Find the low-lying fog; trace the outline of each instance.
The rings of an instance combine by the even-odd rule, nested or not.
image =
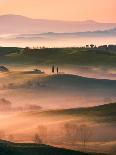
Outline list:
[[[76,86],[75,84],[79,81],[77,80],[74,85],[74,81],[69,81],[72,82],[74,86],[68,86],[70,87],[65,89],[65,86],[61,85],[57,86],[57,80],[53,82],[49,83],[42,82],[42,86],[38,86],[38,83],[39,79],[43,78],[43,79],[47,77],[51,72],[51,66],[49,67],[40,67],[41,70],[45,71],[46,75],[30,74],[25,74],[25,71],[28,71],[33,69],[35,67],[25,67],[27,66],[21,67],[20,66],[16,67],[10,66],[9,68],[11,72],[9,73],[0,73],[0,89],[1,87],[0,94],[1,98],[4,98],[14,103],[13,106],[17,106],[21,107],[28,104],[29,105],[33,104],[34,105],[42,106],[42,108],[48,109],[64,108],[83,107],[97,105],[105,103],[109,103],[115,101],[116,98],[115,87],[113,88],[110,86],[106,88],[101,86],[97,89],[95,81],[92,85],[93,89],[89,88],[87,84],[85,84],[81,89],[81,84]],[[73,69],[65,67],[59,67],[60,72],[65,73],[77,75],[91,78],[106,79],[115,79],[116,71],[115,69],[107,69],[103,68],[81,67],[76,67],[72,66]],[[55,85],[54,89],[51,85]],[[61,91],[60,87],[64,87]],[[29,82],[32,81],[31,83]],[[12,86],[15,85],[14,87]]]
[[[77,67],[72,66],[72,68],[64,67],[59,66],[60,72],[88,77],[102,79],[110,79],[113,83],[110,85],[108,80],[108,86],[105,86],[103,81],[103,88],[101,83],[96,89],[96,84],[92,79],[92,84],[89,88],[87,83],[87,85],[74,83],[74,81],[70,81],[70,85],[65,85],[67,84],[65,80],[66,76],[61,79],[61,86],[57,78],[52,80],[50,75],[51,73],[51,67],[46,67],[41,66],[40,69],[45,71],[46,74],[42,75],[34,74],[28,74],[24,71],[29,71],[35,67],[19,66],[15,67],[13,65],[7,66],[11,72],[8,73],[0,73],[0,129],[0,136],[1,138],[17,142],[35,142],[37,139],[37,133],[39,128],[43,130],[42,135],[45,139],[45,143],[49,143],[54,145],[67,147],[71,147],[70,145],[66,143],[67,136],[65,135],[70,133],[72,129],[67,130],[65,123],[74,121],[78,122],[78,130],[82,124],[87,124],[93,131],[91,132],[92,136],[91,140],[88,141],[90,146],[98,142],[98,151],[108,151],[113,148],[116,139],[115,130],[115,124],[110,125],[106,123],[100,124],[90,121],[86,118],[63,115],[56,116],[48,115],[46,114],[46,110],[62,109],[84,107],[93,106],[102,104],[107,103],[116,102],[116,71],[113,67],[112,69],[85,67]],[[73,134],[70,141],[74,140],[74,136]],[[81,139],[80,140],[77,142],[79,147]],[[76,144],[72,144],[73,149],[75,147]],[[99,146],[99,145],[100,142],[103,147]],[[112,145],[108,148],[107,146]],[[77,82],[79,80],[77,77]],[[67,126],[70,127],[70,125]]]
[[[2,36],[0,36],[0,45],[5,46],[20,47],[24,47],[26,46],[31,47],[35,46],[33,47],[43,47],[41,46],[48,47],[78,47],[83,46],[89,44],[87,45],[93,44],[98,46],[102,44],[101,43],[104,45],[111,44],[116,44],[116,39],[115,35],[114,37],[111,36],[110,38],[109,36],[107,37],[101,36],[103,37],[83,37],[75,36],[71,36],[67,37],[69,36],[64,37],[60,36],[61,37],[55,37],[54,35],[52,36],[44,36],[43,38],[43,36],[28,38],[29,37],[23,38],[24,37],[14,38],[2,38]]]

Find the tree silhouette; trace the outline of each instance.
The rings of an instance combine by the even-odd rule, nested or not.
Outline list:
[[[78,131],[79,133],[79,137],[82,143],[83,151],[86,151],[86,147],[88,142],[90,139],[92,135],[92,130],[88,125],[84,124],[83,124],[81,125],[80,126]]]
[[[33,140],[35,144],[42,144],[42,140],[40,136],[38,136],[40,135],[36,133],[34,136]]]
[[[41,140],[42,143],[46,143],[47,135],[47,130],[46,126],[42,125],[39,125],[37,129],[38,131],[38,135]]]
[[[78,131],[78,127],[77,122],[69,122],[64,125],[65,129],[65,139],[67,140],[72,144],[74,144],[77,140]]]

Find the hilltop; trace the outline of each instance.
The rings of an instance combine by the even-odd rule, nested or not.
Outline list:
[[[113,94],[111,95],[115,94],[116,88],[116,80],[115,80],[97,79],[84,77],[75,75],[67,74],[60,74],[56,75],[45,75],[34,78],[36,79],[29,80],[25,82],[22,84],[14,84],[14,87],[11,88],[33,88],[37,89],[44,88],[42,89],[47,90],[49,87],[49,90],[55,90],[53,91],[61,90],[65,90],[67,92],[72,92],[69,90],[80,91],[80,92],[82,91],[86,93],[89,93],[89,90],[91,93],[100,94]]]

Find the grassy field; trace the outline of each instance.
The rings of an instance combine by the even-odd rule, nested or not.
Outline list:
[[[105,66],[116,66],[116,53],[115,51],[111,51],[100,49],[95,49],[77,48],[61,48],[43,49],[37,49],[30,51],[25,50],[20,48],[10,48],[6,47],[8,48],[0,48],[0,59],[2,63],[7,63],[26,64],[31,64],[29,65],[35,64],[39,64],[46,65],[53,64],[78,65],[84,65]]]

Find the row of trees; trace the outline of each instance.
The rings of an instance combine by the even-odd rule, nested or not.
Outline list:
[[[78,125],[77,122],[74,122],[70,121],[72,122],[68,122],[64,124],[63,125],[63,131],[62,129],[59,129],[59,133],[62,134],[58,137],[56,137],[56,140],[59,140],[61,137],[61,142],[69,145],[71,146],[75,145],[73,146],[77,145],[77,142],[80,142],[81,147],[82,145],[82,150],[85,151],[86,151],[86,148],[87,144],[90,140],[93,134],[91,129],[88,125],[84,124]],[[37,132],[33,135],[32,140],[35,144],[39,144],[40,145],[50,143],[50,139],[48,140],[49,135],[48,134],[48,130],[47,126],[43,125],[39,125],[36,130]],[[6,139],[13,142],[14,140],[15,142],[16,138],[15,136],[11,134],[9,135],[5,135],[5,132],[1,131],[0,132],[0,139]],[[49,136],[51,136],[52,139],[52,134]],[[62,130],[62,132],[60,131]],[[50,132],[52,133],[52,131]],[[55,134],[57,134],[56,132]]]
[[[37,144],[46,144],[47,134],[47,127],[43,125],[39,125],[37,129],[37,133],[35,134],[33,138],[33,142]]]
[[[60,133],[61,133],[63,139],[62,139],[60,144],[62,145],[64,141],[66,145],[69,144],[71,145],[69,146],[76,146],[76,145],[78,146],[79,141],[82,147],[82,151],[86,152],[87,151],[88,151],[87,145],[88,147],[88,142],[92,140],[91,139],[94,135],[96,133],[94,133],[92,128],[89,125],[85,124],[78,125],[78,123],[76,122],[69,121],[71,122],[68,122],[63,125],[63,129],[64,129],[62,133],[60,129]],[[46,126],[44,125],[39,125],[37,129],[37,131],[32,138],[32,140],[35,144],[40,145],[51,143],[49,142],[51,141],[47,141],[48,134],[48,130]],[[16,139],[15,135],[10,134],[8,135],[4,134],[6,133],[2,131],[0,131],[0,139],[6,139],[12,142],[15,142],[16,140]],[[115,145],[113,145],[108,149],[110,153],[115,153],[116,149]],[[76,147],[79,149],[80,149],[80,147]],[[53,133],[52,135],[54,135]],[[63,133],[65,134],[62,134]],[[58,137],[57,138],[58,140]]]
[[[74,145],[78,142],[76,141],[80,142],[82,147],[83,151],[86,151],[86,148],[87,144],[91,139],[93,135],[93,133],[91,127],[85,124],[78,125],[78,123],[76,122],[69,122],[65,124],[65,134],[66,140],[72,144],[73,145]]]
[[[68,122],[63,125],[63,132],[62,136],[61,136],[64,142],[70,144],[72,146],[77,144],[77,142],[80,142],[81,147],[82,145],[82,150],[85,151],[86,151],[86,148],[87,144],[90,140],[93,135],[92,128],[85,124],[78,125],[77,122]],[[47,138],[48,134],[47,131],[47,127],[42,125],[38,126],[38,132],[34,135],[33,140],[34,143],[39,144],[43,144],[47,143]]]
[[[93,44],[89,44],[91,45],[88,45],[80,47],[71,47],[72,48],[94,48],[103,49],[116,50],[116,45],[108,44],[110,45],[105,45],[97,46]],[[37,52],[39,50],[44,50],[55,49],[59,49],[55,47],[51,48],[45,47],[32,47],[34,48],[25,47],[24,51],[27,52],[33,52],[31,51]],[[60,48],[63,49],[64,48],[65,50],[65,47]],[[66,47],[69,48],[70,48],[70,47]]]

